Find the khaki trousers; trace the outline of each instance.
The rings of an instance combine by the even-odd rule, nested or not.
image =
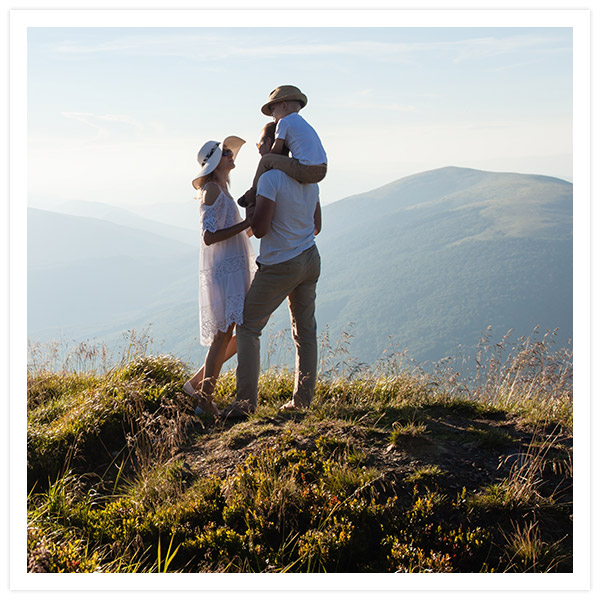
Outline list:
[[[293,397],[294,404],[299,407],[307,407],[311,404],[316,382],[318,345],[315,312],[316,285],[320,274],[320,257],[317,247],[313,246],[296,257],[277,265],[260,265],[255,275],[245,301],[242,325],[237,326],[237,351],[238,355],[237,380],[237,401],[247,402],[256,409],[258,401],[258,384],[260,369],[260,336],[271,315],[287,297],[289,306],[293,338],[296,350],[295,381]]]
[[[270,169],[276,169],[282,171],[292,178],[302,183],[318,183],[324,179],[327,171],[327,164],[315,165],[306,165],[291,157],[277,154],[265,154],[260,161],[253,181],[252,190],[256,190],[260,176]]]

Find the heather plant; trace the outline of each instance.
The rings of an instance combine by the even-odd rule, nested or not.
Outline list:
[[[78,370],[73,357],[65,368],[51,371],[39,355],[31,362],[28,377],[28,569],[32,572],[555,572],[572,569],[572,392],[570,353],[551,350],[550,337],[534,342],[523,340],[511,353],[497,347],[491,364],[481,366],[479,379],[453,376],[449,361],[433,373],[406,361],[404,354],[390,354],[369,369],[348,355],[350,333],[332,348],[323,336],[322,361],[312,408],[287,415],[277,410],[293,391],[293,375],[285,368],[271,368],[260,375],[260,410],[241,422],[194,416],[192,402],[180,391],[192,368],[174,357],[147,355],[147,346],[130,346],[116,366]],[[214,397],[221,408],[235,399],[235,372],[227,371],[219,379]]]

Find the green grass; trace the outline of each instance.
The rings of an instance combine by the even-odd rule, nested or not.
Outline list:
[[[427,426],[423,423],[408,422],[404,424],[395,423],[392,428],[391,439],[392,443],[396,445],[402,440],[408,438],[419,438],[424,436],[427,432]]]
[[[481,448],[497,449],[501,450],[515,442],[515,438],[497,427],[493,427],[483,428],[471,425],[467,429],[466,433],[472,438],[477,446]]]
[[[423,482],[433,483],[447,473],[438,466],[434,464],[432,465],[425,465],[416,467],[412,473],[408,475],[405,479],[407,483],[417,484]]]
[[[106,372],[31,369],[28,378],[28,570],[34,572],[561,572],[572,570],[572,402],[569,410],[570,384],[546,380],[543,389],[534,395],[529,376],[520,384],[510,375],[510,400],[498,382],[469,391],[417,371],[383,371],[321,372],[312,408],[295,414],[278,412],[278,407],[292,395],[293,377],[288,371],[270,370],[260,376],[260,409],[246,420],[226,422],[195,418],[190,400],[180,390],[191,369],[169,356],[134,356]],[[235,374],[229,371],[220,378],[216,392],[216,403],[223,408],[235,397]],[[533,397],[544,400],[532,408]]]

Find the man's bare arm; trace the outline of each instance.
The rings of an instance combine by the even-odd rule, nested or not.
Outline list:
[[[254,210],[248,211],[247,213],[251,226],[253,232],[256,238],[261,238],[265,236],[271,228],[271,224],[275,208],[275,202],[263,196],[257,195]]]

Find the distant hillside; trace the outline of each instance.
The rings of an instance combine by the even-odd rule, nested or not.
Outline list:
[[[137,258],[173,258],[188,252],[195,247],[188,241],[176,241],[167,237],[146,230],[142,219],[127,226],[92,217],[84,217],[28,208],[28,267],[53,267],[87,259],[124,257]],[[197,236],[196,248],[199,246],[199,236]]]
[[[351,352],[367,363],[376,359],[392,343],[422,362],[456,354],[459,344],[468,352],[489,324],[498,340],[511,328],[516,336],[529,335],[538,324],[542,330],[560,328],[559,343],[572,338],[572,184],[543,176],[483,172],[469,169],[449,167],[407,177],[377,189],[327,205],[323,210],[323,231],[317,241],[324,262],[318,288],[318,324],[330,326],[332,340],[352,321],[354,340]]]
[[[191,200],[186,203],[171,203],[170,209],[173,216],[173,224],[156,219],[152,207],[140,207],[138,212],[103,203],[86,201],[69,201],[61,203],[55,212],[104,220],[115,224],[138,229],[181,242],[198,245],[198,224],[199,218],[197,201]]]
[[[489,324],[498,340],[511,328],[516,336],[529,335],[538,324],[542,330],[559,328],[558,343],[565,343],[572,335],[572,184],[554,178],[448,167],[407,177],[366,193],[341,200],[323,208],[324,229],[317,239],[324,266],[318,287],[317,312],[320,333],[328,326],[332,343],[352,321],[352,354],[363,362],[373,362],[392,344],[421,362],[456,354],[459,344],[469,353]],[[94,337],[114,343],[126,330],[152,325],[151,333],[162,350],[193,361],[201,360],[206,350],[197,344],[197,248],[133,228],[123,228],[101,221],[34,211],[30,213],[30,243],[35,245],[29,259],[29,336],[39,340]],[[269,332],[289,328],[287,306],[280,307],[269,326]]]
[[[121,226],[98,219],[79,217],[29,208],[28,213],[28,335],[35,340],[77,340],[95,337],[113,343],[126,331],[141,320],[145,325],[155,320],[155,315],[166,305],[180,305],[195,297],[197,286],[193,279],[197,268],[198,249],[191,245],[134,228]]]

